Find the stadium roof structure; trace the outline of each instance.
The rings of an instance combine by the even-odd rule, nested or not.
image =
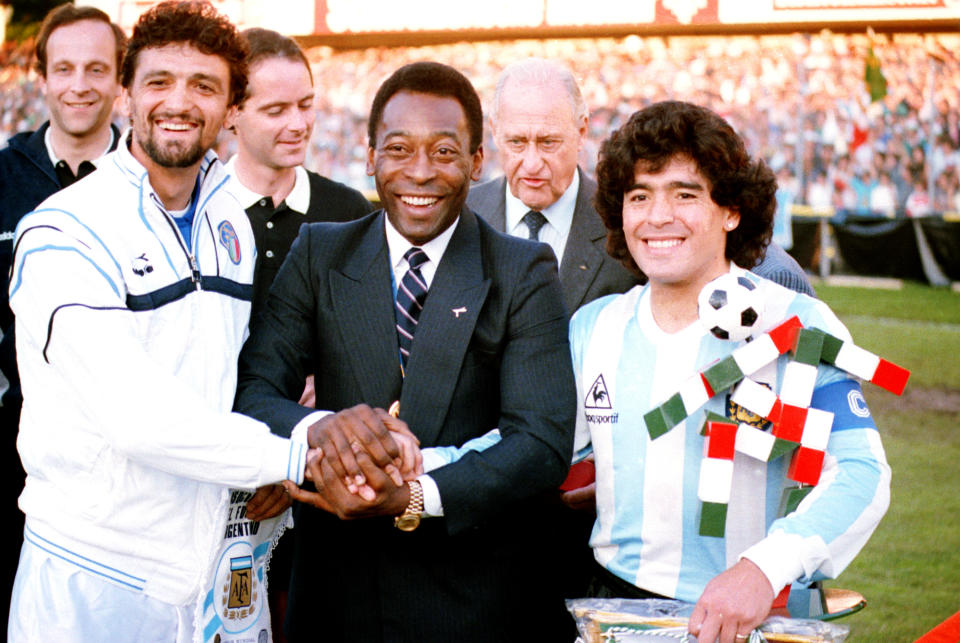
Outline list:
[[[448,42],[507,39],[651,35],[762,34],[830,30],[841,32],[865,31],[869,27],[876,31],[960,32],[960,2],[956,0],[727,0],[593,0],[587,4],[577,0],[488,0],[482,3],[452,3],[442,0],[283,0],[283,10],[278,12],[276,0],[211,0],[212,4],[242,28],[259,26],[297,37],[305,46],[324,45],[335,47],[401,46],[439,44]],[[160,0],[85,0],[89,4],[100,7],[128,32],[141,13]]]

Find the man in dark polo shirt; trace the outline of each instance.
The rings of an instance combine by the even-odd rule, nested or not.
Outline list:
[[[294,41],[274,31],[254,28],[242,32],[250,47],[248,91],[242,103],[231,111],[226,124],[237,136],[237,152],[226,165],[233,179],[228,187],[246,210],[255,234],[258,258],[254,282],[253,316],[260,310],[275,275],[303,223],[322,221],[348,221],[361,217],[374,209],[360,192],[302,168],[315,118],[313,77],[306,57]]]

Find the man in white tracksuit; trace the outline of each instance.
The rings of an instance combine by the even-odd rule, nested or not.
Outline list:
[[[222,188],[227,177],[211,148],[229,106],[241,99],[246,81],[245,48],[234,27],[207,4],[163,3],[144,14],[136,26],[120,73],[132,129],[92,175],[41,203],[18,227],[9,297],[17,323],[17,348],[25,401],[17,445],[28,476],[19,504],[26,515],[25,538],[12,602],[8,637],[12,641],[190,640],[194,635],[195,601],[211,569],[213,553],[222,539],[229,487],[262,488],[248,512],[266,517],[290,504],[278,481],[302,483],[306,446],[272,435],[265,424],[231,412],[236,381],[236,359],[247,332],[255,257],[254,237],[240,204]]]

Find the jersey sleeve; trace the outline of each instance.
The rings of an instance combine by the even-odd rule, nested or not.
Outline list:
[[[496,444],[502,439],[498,429],[492,429],[482,436],[469,440],[459,447],[449,446],[425,448],[422,452],[424,472],[428,472],[445,465],[450,464],[460,459],[469,451],[483,451]]]
[[[833,412],[834,420],[819,482],[794,511],[771,524],[764,539],[741,554],[757,564],[766,575],[776,592],[795,580],[806,582],[839,575],[864,546],[889,506],[891,474],[878,431],[863,397],[859,382],[837,373],[829,373],[825,384],[815,390],[811,406]]]

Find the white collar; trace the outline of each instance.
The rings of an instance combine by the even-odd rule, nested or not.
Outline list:
[[[157,205],[166,211],[150,182],[149,172],[145,166],[136,158],[131,150],[132,140],[132,131],[129,127],[120,136],[116,149],[104,158],[111,159],[116,165],[128,178],[132,184],[141,186],[146,185],[146,192]],[[216,153],[213,149],[208,149],[204,154],[195,181],[199,181],[200,188],[199,203],[203,204],[211,195],[219,190],[226,183],[228,178]]]
[[[401,263],[405,263],[404,254],[414,245],[399,233],[392,224],[384,210],[385,232],[390,255],[391,268],[395,271],[400,267]],[[440,262],[459,222],[459,214],[457,219],[445,230],[433,239],[417,247],[422,249],[430,261],[432,270],[430,270],[431,276]]]
[[[579,185],[579,170],[576,170],[570,184],[558,200],[540,212],[559,233],[565,237],[571,227]],[[531,209],[518,198],[513,195],[507,181],[506,188],[505,215],[505,231],[512,231],[520,224],[522,218]]]
[[[45,147],[52,165],[55,167],[61,161],[57,156],[53,147],[51,131],[52,131],[52,125],[46,129],[44,139]],[[108,125],[110,132],[110,138],[106,147],[100,155],[92,159],[87,159],[96,166],[103,157],[110,152],[113,147],[115,140],[115,134],[113,128]]]
[[[295,183],[292,190],[285,200],[288,207],[292,210],[301,214],[305,214],[309,206],[310,198],[310,192],[309,177],[306,170],[301,166],[295,166]],[[247,188],[240,180],[235,168],[237,156],[235,153],[225,165],[228,173],[231,177],[231,192],[236,196],[244,210],[269,195],[262,195]],[[275,208],[280,204],[274,204]]]

